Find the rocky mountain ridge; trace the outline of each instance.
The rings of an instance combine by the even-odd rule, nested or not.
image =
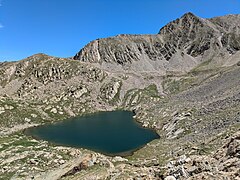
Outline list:
[[[239,15],[232,15],[208,19],[200,18],[191,13],[186,13],[185,15],[161,28],[158,34],[154,35],[119,35],[115,37],[100,39],[93,41],[80,50],[74,57],[74,59],[86,62],[99,63],[108,70],[117,69],[122,69],[139,72],[150,71],[166,74],[167,71],[183,72],[187,72],[189,71],[201,63],[207,61],[211,61],[210,65],[221,66],[226,63],[226,59],[230,58],[234,54],[240,50],[239,23],[240,19]]]

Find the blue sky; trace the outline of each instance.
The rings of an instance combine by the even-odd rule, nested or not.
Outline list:
[[[240,14],[240,0],[85,0],[87,1],[79,0],[0,0],[1,4],[0,9],[0,61],[11,60],[19,60],[36,53],[40,52],[59,57],[69,57],[74,55],[81,48],[89,42],[95,39],[112,36],[119,34],[154,34],[158,32],[160,28],[170,21],[174,20],[187,12],[192,12],[198,16],[206,18],[228,14]]]

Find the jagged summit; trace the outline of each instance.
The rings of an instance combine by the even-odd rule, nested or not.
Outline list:
[[[188,17],[198,18],[196,15],[191,12],[188,12],[184,14],[181,18]]]
[[[167,29],[172,30],[177,27],[182,29],[186,28],[190,28],[192,24],[193,25],[197,25],[195,24],[202,26],[203,26],[203,24],[202,19],[193,14],[194,13],[189,12],[185,14],[179,18],[178,18],[175,20],[170,22],[166,25],[160,29],[159,34],[164,34],[168,33]]]

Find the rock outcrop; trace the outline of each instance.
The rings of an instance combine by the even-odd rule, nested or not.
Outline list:
[[[167,166],[166,177],[170,177],[171,176],[177,179],[238,179],[240,176],[240,132],[231,137],[225,145],[220,148],[217,152],[212,155],[208,156],[199,156],[195,155],[187,158],[186,156],[181,156],[178,160],[169,162]]]

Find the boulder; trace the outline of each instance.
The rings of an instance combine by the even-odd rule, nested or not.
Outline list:
[[[173,176],[168,176],[163,180],[175,180],[177,179]]]
[[[55,114],[58,112],[56,108],[52,108],[50,112],[54,113]]]
[[[127,159],[123,158],[119,156],[115,156],[112,160],[112,162],[125,162],[129,160]]]

